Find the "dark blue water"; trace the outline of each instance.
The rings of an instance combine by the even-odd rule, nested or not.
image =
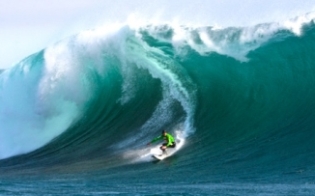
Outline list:
[[[301,27],[301,35],[284,28],[274,28],[274,24],[265,24],[243,28],[214,29],[210,27],[191,28],[187,27],[175,28],[168,26],[147,26],[136,30],[126,26],[118,30],[101,33],[97,30],[84,32],[60,42],[26,58],[13,68],[2,72],[0,76],[0,194],[7,195],[202,195],[314,195],[315,147],[315,87],[315,26],[312,22]],[[185,140],[184,146],[173,156],[161,162],[153,160],[149,155],[150,148],[145,144],[159,134],[163,128],[172,133],[179,133]]]

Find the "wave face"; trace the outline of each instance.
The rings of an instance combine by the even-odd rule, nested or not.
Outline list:
[[[176,161],[171,174],[178,177],[189,173],[190,179],[218,179],[228,175],[230,180],[237,178],[279,178],[287,179],[291,176],[297,179],[306,179],[314,177],[315,103],[315,65],[314,61],[315,41],[315,25],[311,22],[302,26],[300,34],[275,24],[263,24],[252,27],[216,29],[211,27],[176,27],[168,25],[151,25],[135,29],[125,26],[111,30],[98,29],[81,33],[28,57],[12,69],[3,71],[0,76],[0,170],[31,171],[41,168],[69,172],[70,168],[75,171],[103,171],[115,176],[115,168],[119,168],[119,176],[133,176],[135,167],[138,175],[148,175],[154,173],[155,179],[163,177],[165,168],[154,168],[139,157],[147,150],[146,143],[165,129],[171,132],[180,131],[186,140],[185,147],[168,161]]]

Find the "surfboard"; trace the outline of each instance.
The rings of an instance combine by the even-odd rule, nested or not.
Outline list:
[[[166,158],[166,154],[157,155],[153,154],[152,157],[159,160],[164,160],[162,159]]]
[[[162,151],[160,149],[160,145],[156,147],[153,149],[151,149],[151,153],[152,157],[156,159],[161,161],[162,160],[166,159],[166,158],[171,156],[177,152],[183,145],[184,141],[184,139],[180,138],[176,138],[176,147],[174,148],[168,148],[166,149],[166,153],[162,153]]]

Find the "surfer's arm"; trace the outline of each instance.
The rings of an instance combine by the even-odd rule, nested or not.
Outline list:
[[[149,143],[153,143],[163,138],[163,136],[158,136],[160,137],[157,137],[150,141],[152,142]]]

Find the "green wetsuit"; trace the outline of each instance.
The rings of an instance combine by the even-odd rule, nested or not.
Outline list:
[[[155,142],[159,140],[164,139],[167,141],[166,145],[167,147],[172,146],[175,142],[175,140],[173,136],[167,133],[166,134],[165,136],[163,135],[157,137],[152,140],[151,143]]]

